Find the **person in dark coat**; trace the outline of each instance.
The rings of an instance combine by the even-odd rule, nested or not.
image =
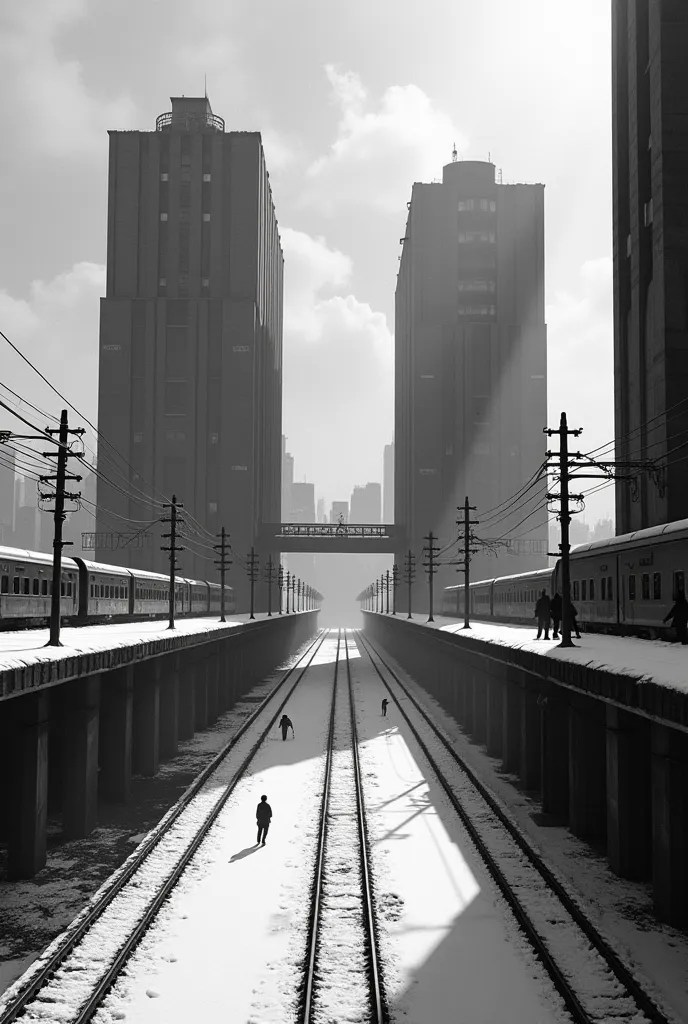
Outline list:
[[[287,737],[287,732],[290,727],[294,738],[294,730],[292,722],[286,714],[283,714],[282,718],[280,719],[279,726],[281,728],[283,741],[285,741]]]
[[[684,593],[679,592],[672,608],[663,621],[666,623],[668,619],[672,618],[672,626],[676,631],[677,640],[683,645],[688,645],[688,602]]]
[[[265,841],[271,821],[272,813],[271,807],[267,802],[267,795],[261,795],[261,802],[257,805],[256,816],[258,829],[257,840],[257,845],[265,845]]]
[[[551,603],[545,589],[543,589],[535,607],[535,614],[538,624],[538,628],[537,639],[539,640],[544,629],[545,639],[549,641],[549,627],[551,611]]]
[[[571,632],[575,631],[576,638],[580,639],[581,637],[577,620],[577,610],[573,603],[569,601],[568,620]]]
[[[552,624],[552,639],[559,639],[559,631],[562,614],[562,599],[557,590],[551,600],[550,607],[550,612]]]
[[[387,698],[384,698],[381,703],[382,712],[382,716],[386,718],[387,711],[387,707],[389,702]]]

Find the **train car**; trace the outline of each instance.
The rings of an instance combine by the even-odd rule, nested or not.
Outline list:
[[[151,617],[165,615],[169,609],[169,577],[144,570],[133,569],[131,573],[134,592],[133,607],[130,612],[135,616],[147,616]],[[179,612],[181,605],[181,596],[180,587],[183,581],[178,580],[175,610]]]
[[[216,583],[209,583],[210,599],[210,613],[219,615],[221,611],[221,585]],[[233,614],[236,610],[236,602],[234,589],[225,585],[225,614]]]
[[[190,593],[190,614],[195,615],[204,615],[209,613],[210,609],[210,590],[208,582],[193,580],[186,580]]]
[[[88,561],[76,555],[73,560],[79,568],[79,585],[78,620],[83,621],[102,621],[114,618],[123,618],[133,614],[133,597],[132,574],[130,570],[124,567],[109,565]]]
[[[52,594],[52,556],[28,550],[0,546],[0,629],[18,628],[24,625],[43,625],[50,617]],[[79,569],[73,559],[63,555],[62,568],[60,609],[61,617],[75,619],[78,611]]]
[[[548,595],[553,594],[554,568],[548,568],[495,579],[492,586],[492,609],[491,616],[493,620],[526,624],[533,624],[535,605],[542,589],[546,590]]]

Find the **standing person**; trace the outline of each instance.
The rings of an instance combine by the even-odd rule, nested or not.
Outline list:
[[[577,620],[577,610],[571,601],[569,604],[569,623],[571,631],[575,631],[576,638],[580,639],[581,637]]]
[[[672,620],[672,626],[676,631],[677,640],[683,645],[688,645],[688,602],[683,592],[679,591],[674,604],[670,611],[663,621],[666,622],[670,617]]]
[[[384,698],[381,703],[382,713],[382,717],[386,717],[387,713],[388,699]]]
[[[290,727],[292,729],[293,739],[295,735],[293,724],[287,715],[283,714],[282,718],[280,719],[279,726],[281,728],[283,741],[285,741],[287,737],[287,732]]]
[[[537,639],[540,640],[543,630],[545,640],[549,640],[549,627],[551,611],[551,603],[546,591],[543,589],[535,607],[535,615],[538,625]]]
[[[267,802],[267,796],[262,794],[260,803],[257,805],[256,816],[258,830],[257,839],[257,845],[265,845],[265,841],[270,825],[272,814],[271,806]]]
[[[557,590],[551,600],[550,611],[552,623],[552,639],[559,639],[559,631],[562,614],[562,599]]]

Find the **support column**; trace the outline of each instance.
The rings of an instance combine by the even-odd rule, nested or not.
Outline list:
[[[193,667],[195,695],[195,731],[203,731],[207,727],[208,721],[208,706],[206,658],[202,655],[196,662]]]
[[[568,817],[569,803],[569,781],[568,777],[569,745],[568,704],[554,692],[541,701],[541,767],[542,807],[543,813],[563,818]]]
[[[135,772],[144,776],[153,776],[157,773],[159,765],[160,713],[160,689],[157,671],[153,666],[153,661],[149,660],[134,669],[133,767]]]
[[[569,827],[572,833],[580,838],[604,838],[606,834],[607,809],[606,804],[606,750],[605,707],[591,700],[577,697],[571,702],[569,718]]]
[[[688,873],[686,866],[688,847],[688,737],[684,734],[653,723],[651,727],[652,741],[652,816],[653,841],[652,852],[654,904],[656,913],[660,920],[681,928],[688,923]]]
[[[218,718],[219,692],[219,685],[218,681],[219,671],[219,658],[216,650],[214,647],[206,660],[207,678],[207,712],[208,724],[214,724]]]
[[[186,651],[180,657],[179,703],[178,736],[180,740],[192,738],[195,731],[195,687],[194,668],[190,652]]]
[[[487,734],[487,684],[485,676],[474,669],[471,674],[473,681],[473,731],[475,740],[480,743],[485,743]]]
[[[99,714],[101,677],[97,675],[86,679],[74,681],[64,684],[63,716],[62,721],[62,811],[64,836],[69,839],[84,838],[97,826],[98,766]]]
[[[221,642],[217,645],[218,657],[218,713],[223,714],[227,709],[229,705],[228,684],[227,672],[228,670],[228,647],[227,642]]]
[[[607,848],[610,867],[616,874],[628,879],[642,879],[650,876],[652,856],[652,830],[650,728],[648,722],[636,715],[608,705],[606,709],[606,774],[607,796]]]
[[[132,666],[104,674],[101,683],[101,695],[99,749],[100,772],[99,777],[99,792],[104,800],[118,803],[127,803],[131,792],[133,737],[133,698],[134,670]]]
[[[538,692],[526,685],[521,689],[521,720],[520,773],[521,782],[526,790],[536,790],[540,788],[541,780],[541,713],[538,704]]]
[[[503,707],[504,699],[503,695],[504,685],[501,680],[494,675],[490,675],[487,680],[486,697],[486,746],[488,755],[494,757],[501,757],[503,748]]]
[[[176,654],[156,660],[160,690],[160,758],[167,759],[174,757],[178,750],[179,724],[179,690],[180,668],[180,654]]]
[[[46,864],[47,796],[48,774],[48,734],[50,698],[47,692],[17,698],[12,713],[11,791],[8,854],[8,878],[13,880],[33,877]]]
[[[521,741],[521,689],[517,678],[520,673],[508,666],[506,681],[504,685],[503,712],[503,748],[502,755],[504,768],[507,772],[518,773],[520,769]]]
[[[474,719],[474,686],[473,677],[470,670],[463,673],[463,689],[464,693],[463,708],[463,723],[464,729],[472,735],[474,731],[475,724]]]

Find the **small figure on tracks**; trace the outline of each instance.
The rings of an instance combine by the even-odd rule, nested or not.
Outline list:
[[[384,717],[386,717],[388,704],[389,702],[387,698],[384,698],[381,703],[382,715]]]
[[[551,603],[546,591],[543,589],[535,607],[535,615],[538,625],[538,630],[536,639],[540,639],[544,629],[544,639],[549,641],[549,634],[551,610]]]
[[[662,621],[666,623],[670,617],[672,620],[672,626],[676,631],[677,640],[683,645],[688,645],[688,602],[683,592],[679,591],[674,604],[670,611]]]
[[[287,715],[283,714],[282,718],[280,719],[279,726],[282,732],[282,740],[286,742],[288,729],[291,728],[292,732],[293,739],[295,736],[293,724]]]
[[[262,794],[260,803],[257,805],[256,816],[258,829],[257,840],[257,845],[264,845],[270,824],[272,815],[272,811],[270,806],[267,802],[267,796]]]

